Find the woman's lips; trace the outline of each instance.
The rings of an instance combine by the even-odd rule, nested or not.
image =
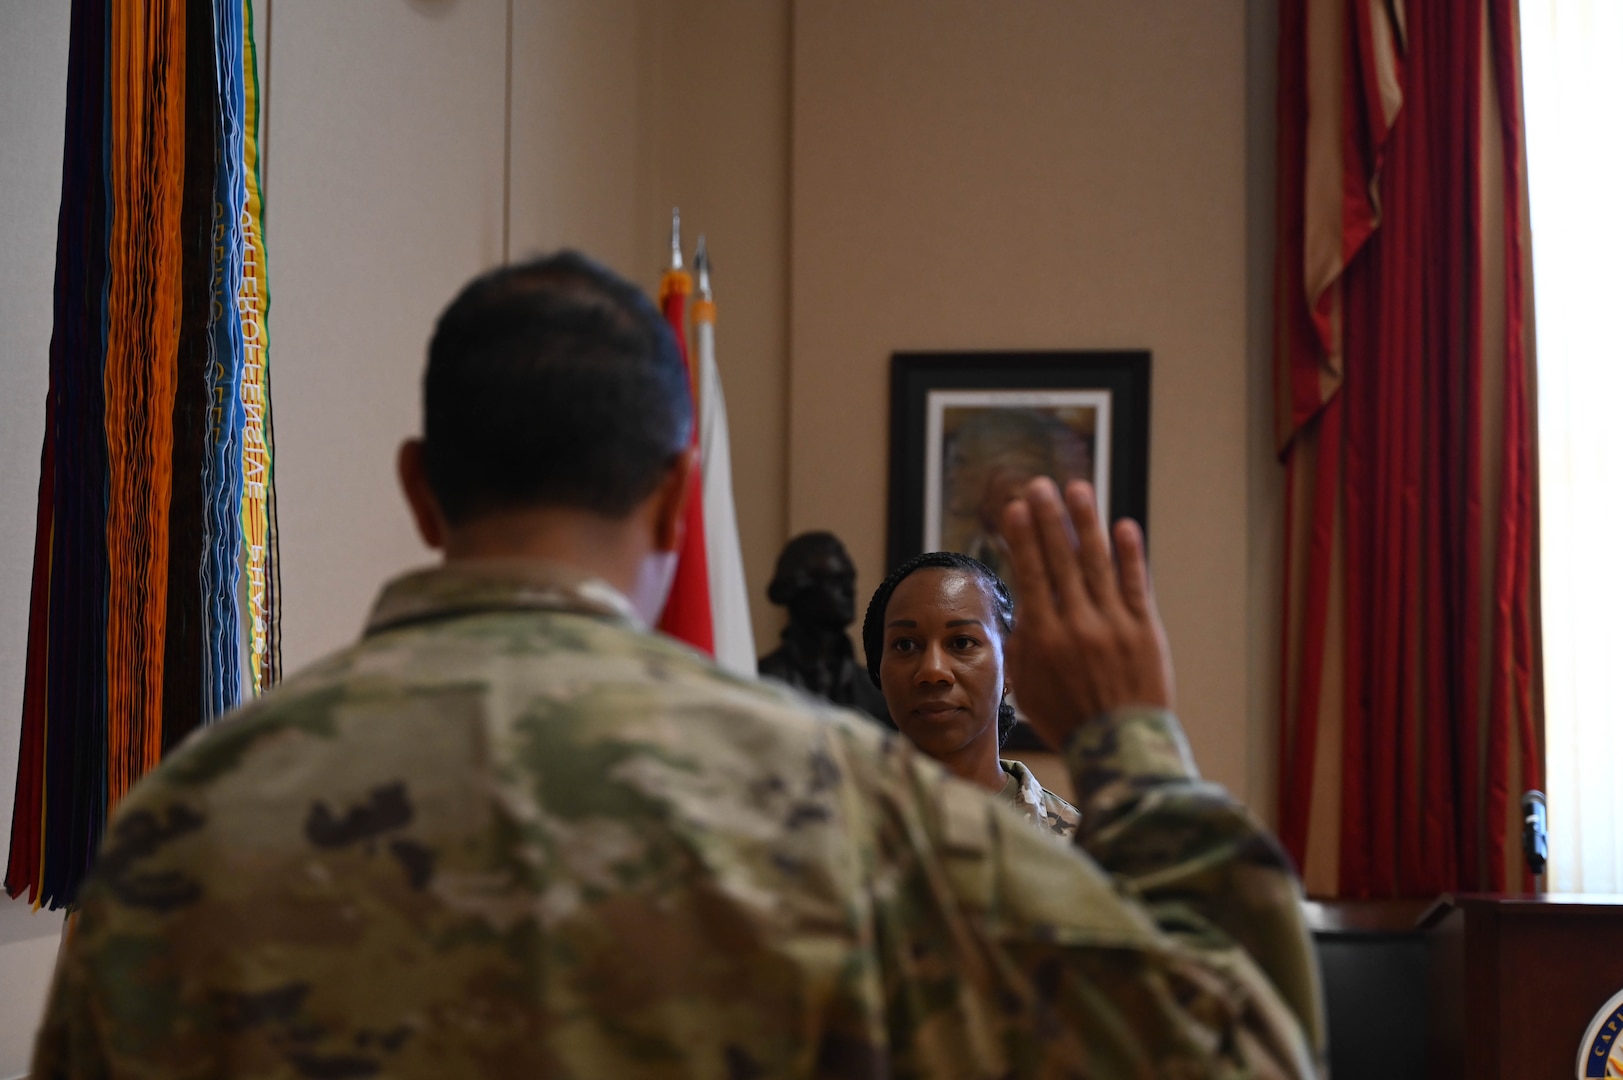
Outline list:
[[[948,715],[962,710],[962,707],[946,703],[928,703],[917,706],[913,709],[914,714],[926,720],[938,720]]]

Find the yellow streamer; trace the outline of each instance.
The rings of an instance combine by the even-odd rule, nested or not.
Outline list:
[[[252,3],[243,1],[245,97],[244,155],[247,195],[240,224],[245,241],[242,280],[236,303],[244,344],[244,370],[240,393],[245,418],[242,445],[243,495],[241,514],[244,547],[243,564],[249,639],[249,665],[252,693],[256,695],[266,687],[269,665],[270,613],[268,609],[268,576],[270,572],[270,534],[269,493],[272,464],[267,433],[270,404],[266,371],[268,340],[265,318],[268,304],[259,154],[259,90],[252,27]]]

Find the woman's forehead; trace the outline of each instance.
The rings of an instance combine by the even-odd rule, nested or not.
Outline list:
[[[990,623],[995,613],[995,604],[988,587],[978,574],[965,570],[947,567],[926,567],[914,572],[899,582],[887,605],[886,622],[899,618],[918,619],[932,614],[974,618]]]

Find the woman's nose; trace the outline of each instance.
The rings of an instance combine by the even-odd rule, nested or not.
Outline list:
[[[917,680],[921,683],[953,682],[951,668],[947,661],[946,650],[938,643],[930,643],[923,648],[917,673]]]

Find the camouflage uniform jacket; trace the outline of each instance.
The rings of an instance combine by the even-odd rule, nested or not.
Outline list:
[[[1271,838],[1219,789],[1198,781],[1176,721],[1156,710],[1102,717],[1077,736],[1066,757],[1085,801],[1072,850],[871,723],[773,686],[729,677],[688,647],[642,629],[619,593],[556,565],[458,563],[405,576],[386,588],[360,642],[302,672],[179,748],[124,798],[81,897],[80,920],[60,962],[35,1052],[34,1077],[1091,1077],[1304,1077],[1317,1068],[1320,1002],[1295,879]]]
[[[1070,803],[1042,787],[1034,773],[1022,762],[1000,758],[1000,763],[1008,779],[999,797],[1018,809],[1041,828],[1061,838],[1068,838],[1075,832],[1080,822],[1080,814]]]

